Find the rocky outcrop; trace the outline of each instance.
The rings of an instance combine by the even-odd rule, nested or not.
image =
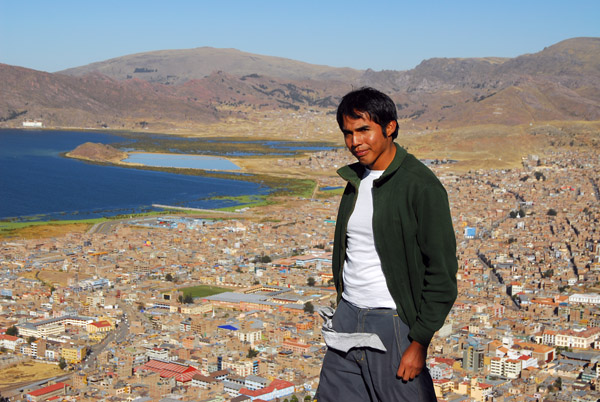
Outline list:
[[[119,150],[109,145],[98,143],[87,142],[78,146],[78,147],[65,155],[68,157],[97,162],[117,163],[128,157],[127,153]]]

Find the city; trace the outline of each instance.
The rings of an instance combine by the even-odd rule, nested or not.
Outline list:
[[[331,284],[331,251],[341,179],[322,174],[314,198],[281,199],[277,204],[245,209],[219,220],[187,215],[171,215],[116,221],[104,229],[45,239],[4,239],[0,244],[0,315],[2,368],[34,361],[63,367],[63,374],[37,385],[1,380],[1,396],[41,402],[60,395],[62,400],[99,401],[211,401],[312,400],[326,347],[321,336],[320,307],[335,306],[335,292]],[[599,159],[592,150],[566,147],[524,158],[520,169],[453,172],[451,163],[430,164],[449,194],[457,245],[459,296],[444,326],[429,347],[428,363],[439,401],[524,401],[553,400],[596,401],[600,396],[596,388],[600,370],[600,227]],[[314,172],[350,161],[347,151],[315,152],[300,160],[276,162],[297,164]],[[221,293],[189,298],[183,289],[200,285],[225,290]]]

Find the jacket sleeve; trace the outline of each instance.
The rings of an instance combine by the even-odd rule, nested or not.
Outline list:
[[[457,288],[456,275],[458,267],[456,255],[456,240],[451,218],[447,194],[443,186],[439,183],[425,185],[417,197],[414,207],[417,221],[417,239],[424,267],[422,291],[416,321],[411,327],[409,337],[424,345],[428,345],[436,331],[443,326],[445,320],[457,296]]]

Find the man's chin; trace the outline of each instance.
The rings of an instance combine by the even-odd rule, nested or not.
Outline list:
[[[357,161],[362,165],[368,168],[373,164],[365,158],[356,157]]]

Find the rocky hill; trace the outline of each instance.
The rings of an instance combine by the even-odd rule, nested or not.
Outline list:
[[[98,143],[87,142],[80,145],[73,150],[67,153],[66,156],[73,158],[97,162],[105,162],[114,163],[119,162],[128,157],[127,153],[119,150],[109,145]]]
[[[131,55],[51,74],[0,64],[0,127],[18,127],[26,119],[41,119],[46,127],[101,127],[135,129],[148,128],[158,131],[184,127],[190,128],[232,117],[246,119],[256,114],[272,110],[304,111],[311,110],[333,111],[341,95],[353,88],[370,85],[388,92],[397,103],[403,128],[429,129],[459,127],[486,124],[516,125],[552,121],[569,121],[600,120],[600,38],[577,38],[566,40],[535,53],[512,58],[437,58],[426,60],[413,69],[406,71],[363,71],[314,65],[281,58],[249,54],[232,49],[201,48],[186,50],[169,50]]]

